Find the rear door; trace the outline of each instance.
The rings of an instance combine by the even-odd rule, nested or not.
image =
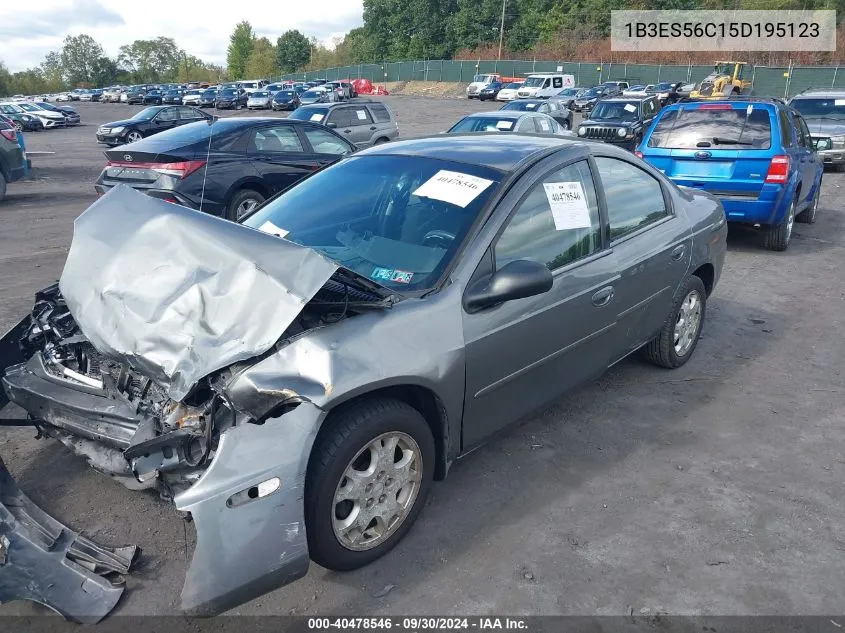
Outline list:
[[[776,123],[773,109],[760,104],[696,103],[666,112],[658,121],[647,142],[644,152],[648,161],[678,184],[705,190],[722,198],[757,199],[763,187],[774,150],[773,139],[773,128]]]
[[[799,114],[795,113],[793,117],[794,126],[798,135],[795,151],[795,158],[800,174],[802,188],[799,203],[799,209],[814,198],[816,180],[823,166],[819,158],[806,122]]]
[[[293,125],[281,122],[260,127],[249,132],[250,136],[247,140],[247,153],[256,171],[272,195],[286,188],[320,167],[320,162],[305,152],[304,145]]]

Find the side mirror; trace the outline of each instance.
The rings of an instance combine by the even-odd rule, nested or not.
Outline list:
[[[326,127],[334,129],[337,128],[337,124],[333,122],[330,122],[326,124]]]
[[[549,291],[553,284],[553,275],[546,265],[534,260],[523,259],[510,262],[490,276],[481,279],[469,288],[464,298],[464,308],[471,313],[507,301],[535,296]]]

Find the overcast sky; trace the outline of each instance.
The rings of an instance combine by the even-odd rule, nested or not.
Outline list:
[[[0,21],[0,58],[12,72],[39,65],[48,51],[60,49],[65,36],[85,33],[95,38],[104,48],[107,55],[115,57],[120,46],[138,39],[149,39],[159,36],[172,37],[179,47],[206,61],[225,65],[228,39],[236,23],[242,20],[249,21],[259,36],[266,36],[273,41],[287,29],[298,29],[309,37],[314,36],[326,42],[362,24],[362,0],[321,0],[314,2],[298,0],[258,0],[211,2],[203,0],[131,0],[120,2],[105,0],[39,0],[34,3],[18,3],[17,8]]]

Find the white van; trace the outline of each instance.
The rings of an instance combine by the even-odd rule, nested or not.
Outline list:
[[[269,83],[264,80],[246,80],[240,82],[240,87],[244,89],[247,94],[260,90]]]
[[[548,98],[555,95],[565,88],[575,87],[575,79],[573,75],[569,74],[563,74],[552,73],[548,74],[529,74],[522,86],[517,90],[517,98]]]

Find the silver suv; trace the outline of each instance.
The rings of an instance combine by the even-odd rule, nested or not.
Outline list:
[[[845,170],[845,90],[809,90],[796,95],[788,104],[800,113],[805,120],[810,131],[812,142],[825,165],[830,165],[839,172]]]
[[[361,149],[396,139],[399,134],[398,125],[394,115],[388,106],[382,102],[373,100],[357,100],[350,103],[318,103],[300,107],[291,114],[290,118],[320,123],[335,130],[345,138]]]

